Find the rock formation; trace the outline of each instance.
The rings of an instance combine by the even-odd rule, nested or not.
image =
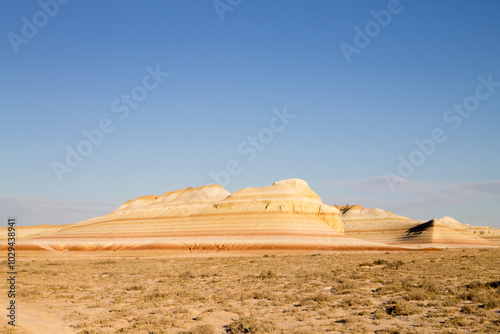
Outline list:
[[[489,227],[481,227],[483,226],[477,227],[471,226],[469,230],[470,232],[479,237],[486,240],[500,244],[500,229],[497,228],[497,229]]]
[[[462,224],[449,217],[427,221],[414,220],[379,209],[366,209],[359,205],[340,207],[326,205],[304,180],[296,179],[278,181],[267,187],[241,189],[232,194],[219,185],[182,189],[159,195],[149,195],[128,201],[109,214],[78,223],[62,226],[38,226],[18,227],[18,249],[61,251],[130,250],[167,250],[185,252],[241,250],[247,251],[256,250],[380,250],[424,248],[467,247],[500,247],[500,230]],[[6,248],[5,237],[7,233],[1,233],[0,248]]]
[[[26,239],[20,245],[31,249],[38,248],[61,251],[76,250],[161,249],[194,251],[247,250],[269,249],[282,250],[338,250],[391,249],[395,247],[352,238],[344,235],[339,210],[335,207],[323,204],[318,195],[310,189],[305,180],[291,179],[277,182],[267,187],[241,189],[232,194],[219,185],[212,185],[196,188],[183,189],[166,193],[160,196],[145,196],[126,202],[110,214],[82,222],[45,235]]]
[[[466,224],[460,223],[454,219],[446,216],[438,220],[442,223],[448,226],[458,229],[465,230],[469,232],[482,239],[497,243],[500,243],[500,229],[497,229],[489,227],[477,226],[473,226]]]
[[[390,212],[379,209],[366,209],[359,205],[347,207],[339,207],[343,211],[342,218],[345,234],[349,236],[369,241],[413,248],[436,247],[440,248],[451,247],[470,247],[495,246],[491,241],[479,237],[466,228],[467,224],[462,224],[449,217],[444,217],[440,219],[433,219],[426,222],[412,219],[396,215]]]
[[[16,238],[17,240],[36,237],[45,235],[50,234],[75,224],[68,224],[66,225],[46,225],[24,226],[16,226]],[[8,238],[7,229],[5,226],[4,228],[0,228],[0,242],[4,241]]]

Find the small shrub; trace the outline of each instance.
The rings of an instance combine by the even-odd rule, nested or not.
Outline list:
[[[454,327],[463,327],[467,326],[467,324],[466,319],[462,316],[457,316],[451,319],[447,319],[444,323],[445,326]]]
[[[500,307],[500,300],[492,298],[484,302],[483,307],[488,310],[494,309]]]
[[[260,322],[255,319],[250,317],[246,317],[232,322],[228,325],[229,332],[233,334],[248,333],[263,333],[265,332],[265,328]]]
[[[326,302],[331,302],[333,298],[331,295],[323,293],[318,293],[318,294],[312,297],[311,299],[319,303]]]
[[[194,329],[187,333],[192,334],[216,334],[216,330],[214,326],[210,325],[199,325],[194,328]]]
[[[372,304],[370,300],[366,299],[362,299],[359,297],[348,297],[343,300],[339,306],[342,307],[349,307],[364,306],[368,306]]]
[[[266,279],[270,279],[277,278],[277,275],[271,270],[266,271],[268,272],[263,271],[256,277],[259,278],[263,280]]]
[[[438,294],[442,292],[442,289],[439,283],[434,279],[427,279],[422,283],[421,288],[430,293],[434,294]]]
[[[195,277],[192,273],[191,271],[187,271],[185,272],[180,274],[179,277],[179,278],[184,279],[190,279]]]
[[[367,262],[362,262],[364,263],[359,264],[359,267],[367,266],[371,267],[375,264]]]
[[[386,267],[385,265],[384,269],[389,269],[396,270],[400,268],[400,267],[406,263],[402,262],[404,261],[398,260],[397,261],[387,262]]]
[[[356,322],[356,318],[352,316],[347,316],[345,317],[344,317],[336,321],[338,323],[348,324],[352,324]]]
[[[360,286],[358,282],[353,280],[346,280],[342,282],[341,283],[339,287],[340,290],[344,290],[344,293],[346,293],[351,290],[355,290],[359,289]]]
[[[485,283],[485,286],[488,287],[496,289],[499,289],[500,287],[500,281],[492,281],[494,282]]]
[[[164,299],[169,296],[167,295],[169,294],[157,292],[154,292],[150,294],[147,294],[142,297],[143,301],[148,302],[160,299]]]
[[[420,301],[424,300],[428,300],[432,299],[433,296],[425,291],[425,290],[420,288],[409,292],[406,295],[406,299],[409,300],[416,300]]]
[[[475,309],[473,306],[469,305],[465,305],[462,307],[460,312],[461,312],[468,315],[473,314]]]
[[[373,312],[373,315],[375,319],[385,319],[389,317],[389,316],[385,309],[381,309],[379,308]]]
[[[418,311],[414,306],[409,303],[402,301],[397,300],[399,301],[393,301],[389,306],[387,309],[387,313],[393,316],[406,316],[418,313]]]

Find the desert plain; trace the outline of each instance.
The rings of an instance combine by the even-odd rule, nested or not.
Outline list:
[[[18,323],[16,327],[3,325],[2,333],[282,333],[495,333],[500,331],[500,249],[451,249],[436,251],[347,252],[281,255],[268,254],[233,256],[224,255],[164,256],[158,251],[125,251],[106,254],[43,257],[26,251],[18,263]],[[6,296],[7,284],[2,282],[0,294]]]

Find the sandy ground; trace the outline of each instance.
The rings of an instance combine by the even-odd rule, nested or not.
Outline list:
[[[44,304],[23,304],[19,311],[18,326],[24,329],[29,333],[38,334],[52,334],[56,333],[67,334],[72,334],[77,332],[75,329],[70,327],[63,319],[52,313],[41,311],[45,306]]]
[[[305,254],[253,254],[219,253],[180,254],[157,252],[99,252],[66,254],[46,252],[21,253],[18,264],[18,326],[16,331],[7,331],[2,318],[1,333],[184,333],[199,334],[222,333],[440,333],[485,333],[500,332],[500,249],[456,249],[440,251],[388,252],[344,252]],[[6,283],[1,283],[0,295],[6,296]],[[5,309],[3,297],[1,309]]]

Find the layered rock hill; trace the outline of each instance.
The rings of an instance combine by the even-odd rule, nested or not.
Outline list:
[[[50,234],[75,224],[68,224],[66,225],[46,225],[24,226],[16,226],[16,239],[22,239],[36,237],[45,235]],[[0,229],[0,231],[4,230],[6,233],[0,233],[0,241],[4,241],[7,240],[8,236],[6,227]]]
[[[344,229],[346,235],[357,238],[369,241],[412,248],[437,247],[437,248],[456,247],[478,247],[497,246],[491,241],[499,234],[491,233],[490,240],[478,236],[470,225],[462,224],[449,217],[427,221],[413,220],[409,218],[396,215],[389,211],[374,208],[370,209],[365,208],[359,205],[345,207],[339,207],[342,212],[342,221]]]
[[[470,228],[468,228],[469,232],[470,232],[477,236],[481,238],[495,243],[500,244],[500,229],[497,228],[497,229],[489,227],[481,227],[483,226],[478,227],[470,226]]]
[[[303,180],[291,179],[277,182],[267,187],[241,189],[232,194],[219,185],[212,185],[196,188],[188,188],[166,193],[160,196],[153,195],[141,197],[127,202],[109,214],[66,227],[51,233],[22,239],[18,246],[22,249],[41,249],[61,251],[82,251],[134,249],[138,250],[157,249],[164,249],[186,251],[257,250],[261,249],[288,250],[376,250],[397,249],[396,247],[350,237],[343,234],[343,228],[339,210],[335,207],[323,204],[320,198]]]
[[[440,222],[448,226],[459,229],[465,230],[483,239],[496,243],[500,243],[500,229],[496,228],[487,227],[479,226],[473,226],[466,224],[460,223],[454,219],[446,216],[440,219]]]
[[[159,195],[143,196],[125,203],[109,214],[78,223],[61,226],[42,225],[17,227],[17,250],[80,251],[109,250],[142,250],[161,249],[185,252],[203,251],[256,250],[378,250],[426,248],[467,247],[500,247],[500,230],[486,227],[476,227],[460,223],[449,217],[427,221],[414,220],[379,209],[366,209],[359,205],[340,207],[325,205],[305,181],[298,179],[278,181],[267,187],[241,189],[232,194],[219,185],[182,189]],[[6,248],[6,233],[0,233],[0,249]]]

